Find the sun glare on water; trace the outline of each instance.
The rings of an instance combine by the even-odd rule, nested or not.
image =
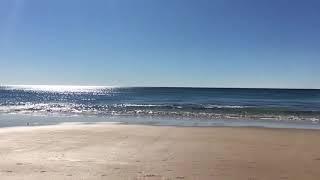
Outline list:
[[[114,87],[108,86],[80,86],[62,85],[9,85],[5,87],[7,88],[5,89],[16,89],[28,91],[36,91],[55,92],[90,92],[99,91],[103,89],[110,89]]]

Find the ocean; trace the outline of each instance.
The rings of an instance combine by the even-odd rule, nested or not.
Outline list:
[[[34,124],[48,124],[58,121],[84,121],[93,122],[97,121],[102,122],[118,121],[123,122],[145,123],[171,125],[170,122],[174,122],[173,125],[182,125],[184,124],[204,126],[209,125],[222,125],[227,124],[236,125],[240,122],[246,126],[264,124],[289,125],[295,124],[309,125],[313,127],[318,127],[320,118],[320,90],[310,89],[256,89],[234,88],[204,88],[146,87],[121,87],[77,86],[24,86],[0,86],[0,126],[9,126],[29,124],[35,121]]]

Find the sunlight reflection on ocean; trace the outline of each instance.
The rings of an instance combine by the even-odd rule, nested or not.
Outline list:
[[[307,121],[313,123],[318,123],[320,118],[320,90],[284,89],[248,89],[226,88],[185,88],[163,87],[129,87],[93,86],[61,86],[39,85],[20,85],[8,86],[0,86],[0,113],[12,114],[51,115],[49,114],[62,115],[88,115],[111,116],[127,115],[134,116],[173,117],[177,118],[182,117],[186,117],[196,119],[213,119],[211,120],[224,119],[266,120],[287,121]]]

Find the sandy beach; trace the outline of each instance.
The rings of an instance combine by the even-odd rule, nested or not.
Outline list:
[[[59,125],[53,126],[5,128],[0,129],[0,179],[27,179],[108,179],[112,180],[135,179],[189,179],[210,180],[214,179],[237,180],[304,179],[320,179],[320,140],[320,131],[312,130],[245,128],[197,128],[175,127],[163,127],[132,125],[96,124],[94,125]]]

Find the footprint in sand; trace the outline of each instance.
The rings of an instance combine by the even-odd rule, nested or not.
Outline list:
[[[186,177],[182,176],[178,176],[178,177],[175,178],[177,179],[184,179]]]
[[[143,176],[146,177],[154,177],[158,175],[153,174],[147,174]]]

